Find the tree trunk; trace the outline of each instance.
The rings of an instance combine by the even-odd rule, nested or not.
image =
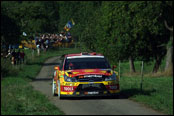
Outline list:
[[[153,73],[157,73],[161,63],[161,59],[160,56],[157,56],[155,60],[155,64],[153,69]]]
[[[170,31],[170,39],[167,46],[166,63],[165,66],[165,72],[169,73],[173,73],[173,26],[171,27],[168,26],[167,21],[163,22],[165,23],[165,27]]]
[[[167,51],[166,60],[165,71],[167,71],[171,66],[172,64],[173,66],[172,56],[173,58],[173,47],[172,46],[168,48]]]
[[[135,73],[135,70],[134,61],[130,55],[129,59],[130,67],[130,73]]]
[[[166,59],[165,72],[171,73],[170,72],[172,71],[173,73],[173,47],[174,46],[170,45],[168,47],[167,45],[167,50]],[[169,38],[171,38],[170,41],[171,43],[173,39],[173,35],[172,37]]]

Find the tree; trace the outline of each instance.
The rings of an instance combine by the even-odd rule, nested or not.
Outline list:
[[[8,46],[10,44],[15,44],[19,43],[20,27],[16,24],[14,20],[10,18],[3,13],[1,15],[1,44]]]
[[[167,30],[170,31],[170,38],[168,42],[166,47],[167,49],[166,59],[165,70],[166,73],[172,73],[173,71],[173,2],[171,1],[167,1],[165,6],[165,11],[163,16],[165,17],[164,24]],[[169,26],[170,25],[172,26]]]
[[[107,56],[115,60],[130,60],[130,70],[131,72],[135,72],[133,61],[135,59],[142,60],[146,60],[144,61],[148,62],[152,60],[155,60],[155,64],[153,70],[153,72],[157,72],[161,63],[161,61],[164,57],[166,52],[166,48],[160,45],[162,44],[166,44],[168,40],[168,33],[165,29],[163,24],[161,23],[165,20],[162,16],[164,10],[163,6],[163,2],[155,2],[157,1],[151,2],[144,1],[128,2],[124,2],[120,1],[122,2],[102,2],[101,11],[102,15],[98,18],[100,18],[98,24],[95,29],[97,29],[96,39],[96,43],[95,41],[97,47],[95,47],[98,51],[102,52]]]

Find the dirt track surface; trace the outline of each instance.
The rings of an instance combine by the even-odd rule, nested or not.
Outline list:
[[[140,104],[122,97],[118,99],[114,98],[110,98],[106,97],[102,98],[100,97],[80,98],[75,98],[63,99],[59,100],[58,97],[54,96],[52,96],[52,77],[54,70],[54,66],[59,65],[59,57],[55,57],[48,59],[44,64],[40,72],[37,76],[35,80],[32,82],[31,83],[35,90],[37,90],[41,92],[47,96],[51,102],[66,114],[69,115],[164,115],[162,114],[157,112]]]

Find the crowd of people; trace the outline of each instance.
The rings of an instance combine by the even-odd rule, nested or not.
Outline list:
[[[55,46],[53,45],[62,45],[62,48],[65,44],[73,42],[72,41],[72,37],[70,32],[65,33],[65,32],[62,31],[60,34],[48,34],[50,33],[42,34],[37,34],[34,38],[34,46],[36,47],[31,47],[33,50],[33,54],[36,49],[37,49],[37,53],[39,57],[41,51],[45,51],[46,52],[48,48],[51,48]],[[4,53],[1,52],[1,53],[1,57],[2,56],[6,58],[9,58],[10,56],[11,62],[11,63],[15,65],[18,64],[24,63],[24,58],[25,56],[24,49],[18,48],[14,48],[10,45],[9,44],[8,52]],[[31,45],[31,44],[32,43],[28,44]],[[25,44],[24,47],[26,47]],[[6,54],[4,55],[2,55],[2,54]]]
[[[36,45],[40,43],[47,44],[44,46],[48,47],[48,46],[58,42],[63,43],[70,43],[72,41],[72,37],[70,32],[66,33],[62,31],[60,34],[48,34],[50,33],[37,35],[36,36],[34,39],[36,43]]]
[[[22,52],[19,48],[18,52],[16,49],[11,49],[13,50],[9,49],[8,52],[9,53],[5,56],[6,58],[10,57],[11,59],[11,64],[16,65],[16,64],[20,64],[24,63],[25,54],[23,49]]]
[[[46,51],[47,51],[47,49],[54,46],[55,45],[59,45],[59,44],[63,46],[65,46],[65,43],[71,43],[72,41],[72,37],[70,32],[66,33],[64,32],[59,33],[61,34],[48,34],[50,33],[44,34],[39,34],[35,36],[34,41],[35,39],[35,43],[37,50],[39,56],[41,50]]]
[[[66,33],[62,31],[60,34],[48,34],[50,33],[45,34],[41,34],[36,36],[35,40],[39,40],[37,39],[42,40],[48,40],[54,42],[58,41],[59,42],[65,42],[70,43],[72,40],[71,33],[69,32]]]
[[[72,37],[70,32],[66,33],[64,32],[59,33],[61,34],[49,34],[51,33],[43,34],[37,34],[34,39],[36,47],[38,54],[39,55],[41,50],[46,51],[47,51],[48,48],[51,48],[57,46],[55,45],[59,46],[60,45],[65,46],[65,43],[71,43],[72,41]]]

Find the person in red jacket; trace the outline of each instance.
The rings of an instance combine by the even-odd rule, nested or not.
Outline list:
[[[25,54],[23,50],[20,54],[21,62],[24,63],[24,60]]]

